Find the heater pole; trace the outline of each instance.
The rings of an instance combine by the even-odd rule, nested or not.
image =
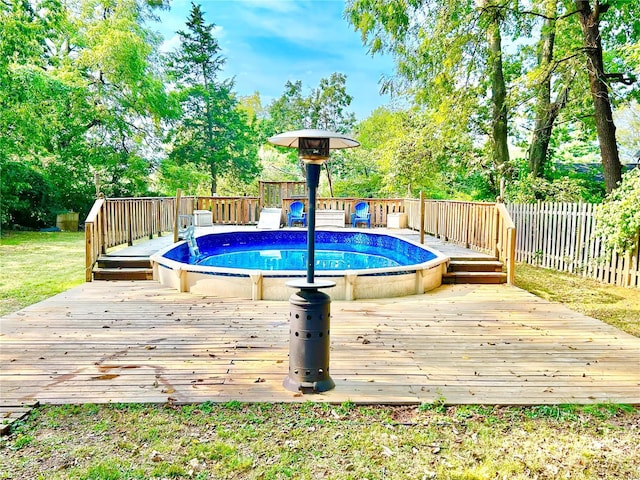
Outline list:
[[[314,284],[315,268],[315,240],[316,218],[316,196],[317,188],[319,184],[319,180],[321,164],[309,163],[306,166],[307,183],[309,191],[308,222],[307,241],[307,284]]]

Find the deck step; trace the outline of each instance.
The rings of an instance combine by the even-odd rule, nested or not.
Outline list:
[[[95,268],[93,272],[93,280],[153,280],[153,268]]]
[[[107,255],[103,255],[98,258],[97,264],[98,268],[151,268],[151,262],[148,256],[125,256]]]
[[[457,272],[448,272],[443,275],[442,283],[447,284],[497,284],[506,283],[507,279],[506,273],[500,272],[487,272],[465,271],[461,272],[455,271]]]
[[[503,273],[503,263],[496,258],[485,255],[472,255],[468,256],[458,256],[452,257],[449,264],[447,273],[443,275],[442,283],[449,284],[495,284],[506,283],[507,279],[506,273]]]
[[[501,272],[503,267],[502,262],[495,260],[476,260],[472,261],[466,260],[451,260],[449,266],[449,272]]]
[[[39,407],[39,401],[33,401],[29,402],[13,405],[0,405],[0,436],[10,434],[13,424],[27,417],[32,409]]]
[[[470,252],[469,255],[454,255],[456,254],[449,255],[451,261],[475,262],[490,261],[495,261],[499,260],[496,257],[482,254],[473,252]]]

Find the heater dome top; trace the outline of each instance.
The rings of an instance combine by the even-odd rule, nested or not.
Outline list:
[[[291,131],[278,134],[268,139],[269,142],[275,145],[296,148],[300,148],[300,139],[329,139],[329,149],[339,149],[359,147],[360,143],[350,138],[344,134],[316,129],[305,129],[303,130]]]

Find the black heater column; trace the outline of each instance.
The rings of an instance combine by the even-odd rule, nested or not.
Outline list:
[[[333,287],[336,283],[329,281],[315,281],[315,267],[316,191],[318,187],[322,163],[328,161],[330,149],[356,148],[360,144],[342,134],[320,130],[300,130],[282,133],[270,138],[268,142],[279,146],[297,148],[299,158],[306,166],[307,187],[309,192],[307,242],[307,270],[306,280],[289,281],[287,285],[298,290],[290,298],[290,333],[289,370],[283,384],[286,389],[297,392],[308,393],[317,393],[330,390],[336,386],[329,374],[330,338],[330,297],[318,289]]]
[[[287,286],[301,289],[290,297],[290,327],[289,372],[283,383],[285,389],[307,393],[318,393],[332,389],[335,385],[329,374],[330,352],[330,297],[317,289],[335,286],[335,282],[325,281],[316,282],[314,277],[315,265],[315,216],[316,194],[319,181],[321,164],[309,163],[305,166],[307,170],[307,182],[309,193],[307,247],[307,275],[306,282],[290,281]]]

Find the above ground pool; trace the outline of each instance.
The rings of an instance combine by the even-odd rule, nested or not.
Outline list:
[[[256,299],[285,300],[295,291],[285,285],[288,280],[306,277],[307,235],[306,230],[290,230],[282,229],[212,233],[196,237],[196,245],[180,242],[151,257],[154,264],[154,277],[164,285],[172,286],[182,291],[226,297],[240,297]],[[392,235],[352,230],[339,231],[316,231],[315,246],[315,277],[334,281],[336,286],[325,290],[333,299],[382,298],[421,293],[439,286],[449,258],[413,242]]]

